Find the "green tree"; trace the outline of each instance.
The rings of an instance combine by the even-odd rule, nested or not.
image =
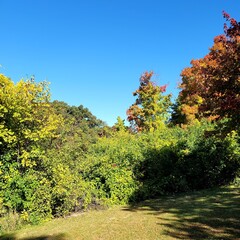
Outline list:
[[[102,131],[105,123],[92,114],[89,110],[81,105],[78,107],[74,106],[70,106],[64,102],[60,101],[54,101],[51,103],[56,113],[61,115],[64,121],[60,128],[58,130],[61,137],[56,139],[52,143],[54,148],[58,149],[64,146],[69,145],[69,149],[68,154],[81,155],[83,156],[87,151],[90,144],[95,143],[99,135]]]
[[[168,114],[168,110],[171,105],[171,95],[169,94],[165,96],[163,94],[166,90],[166,85],[162,86],[157,86],[154,82],[150,81],[153,75],[153,71],[150,72],[145,72],[140,78],[140,85],[138,89],[132,94],[137,97],[135,102],[127,111],[127,118],[131,125],[131,127],[135,132],[148,131],[154,131],[162,124],[167,120]]]
[[[122,117],[118,116],[117,118],[117,122],[114,124],[113,128],[114,130],[119,132],[123,132],[127,130],[127,127],[126,127],[124,122],[126,121],[120,118]]]

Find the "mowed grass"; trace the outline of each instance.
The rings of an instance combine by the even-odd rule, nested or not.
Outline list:
[[[230,239],[235,240],[240,239],[240,188],[231,186],[214,189],[174,196],[162,197],[158,199],[148,200],[132,206],[119,207],[115,207],[105,210],[92,210],[87,212],[76,214],[71,217],[56,219],[38,226],[29,227],[0,237],[1,240],[7,239],[12,240],[18,239],[25,240],[31,240],[35,239],[42,240],[46,239],[53,240],[59,240],[102,239],[106,240],[111,239],[117,240],[138,239],[148,240],[159,239],[167,240],[172,239]]]

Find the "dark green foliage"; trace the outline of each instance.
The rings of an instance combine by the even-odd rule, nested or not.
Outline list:
[[[185,130],[174,128],[171,133],[179,140],[170,145],[166,145],[159,148],[148,148],[144,154],[145,157],[140,168],[142,175],[141,180],[144,186],[136,194],[141,198],[155,197],[164,194],[195,190],[207,188],[215,186],[227,184],[234,180],[239,173],[240,163],[240,151],[239,138],[234,131],[223,139],[214,136],[205,136],[206,131],[206,127],[200,126],[193,126],[189,129]]]
[[[192,152],[185,156],[181,163],[180,167],[185,173],[187,183],[188,182],[190,189],[203,189],[203,188],[226,184],[234,180],[238,172],[237,170],[240,166],[240,154],[239,137],[233,132],[223,139],[220,139],[213,136],[206,138],[201,139],[195,147]]]
[[[175,102],[171,107],[171,116],[169,122],[171,126],[175,126],[177,125],[181,126],[181,125],[186,123],[186,117],[181,111],[181,104],[178,98],[177,98]]]
[[[56,101],[56,100],[52,102],[52,105],[56,111],[56,113],[61,114],[65,120],[69,120],[72,119],[73,121],[73,125],[76,126],[83,128],[84,125],[88,125],[86,126],[91,129],[92,128],[101,127],[105,126],[105,123],[102,121],[98,119],[86,108],[85,109],[83,105],[77,106],[79,107],[74,106],[70,106],[64,102],[58,101]]]

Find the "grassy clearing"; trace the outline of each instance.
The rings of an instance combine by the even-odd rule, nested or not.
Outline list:
[[[111,239],[117,240],[138,239],[150,240],[155,239],[225,239],[233,240],[240,239],[240,187],[224,187],[212,190],[191,193],[145,201],[133,206],[119,207],[114,207],[107,210],[91,211],[75,215],[67,218],[57,219],[39,226],[28,227],[14,233],[6,235],[0,237],[0,240],[31,240],[35,239],[42,240],[67,240],[72,239],[77,240],[84,239],[102,239],[106,240]]]

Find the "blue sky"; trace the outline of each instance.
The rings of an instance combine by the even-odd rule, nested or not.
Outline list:
[[[140,75],[147,70],[153,70],[156,74],[153,79],[160,85],[168,84],[168,92],[177,98],[178,92],[177,85],[180,80],[180,74],[182,69],[190,65],[190,60],[203,57],[212,45],[214,36],[222,34],[224,21],[222,14],[223,9],[239,21],[240,5],[239,0],[139,0],[39,0],[0,0],[0,22],[1,26],[0,51],[0,72],[11,78],[15,82],[35,75],[36,81],[46,80],[51,83],[50,87],[53,100],[63,101],[71,105],[77,106],[81,104],[88,108],[92,113],[110,125],[115,124],[117,116],[126,119],[126,110],[135,100],[131,93],[138,88]]]

